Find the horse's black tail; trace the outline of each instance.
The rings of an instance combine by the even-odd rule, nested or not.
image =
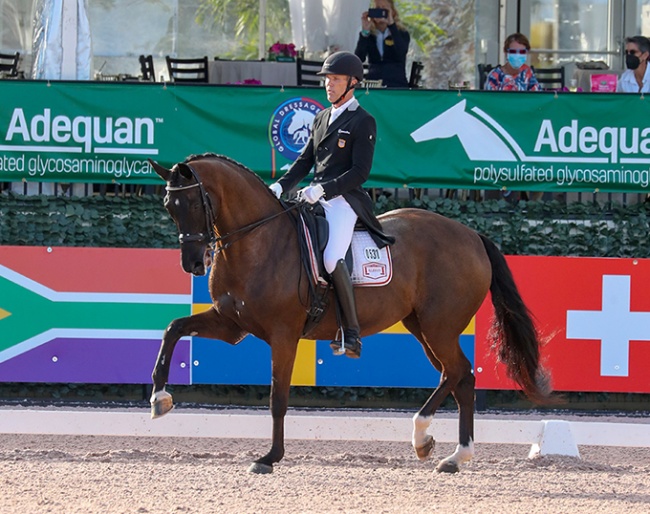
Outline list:
[[[506,365],[508,374],[523,390],[529,399],[537,403],[549,403],[550,378],[540,362],[540,341],[529,310],[523,302],[505,258],[496,245],[485,236],[480,235],[492,266],[492,279],[490,288],[495,315],[489,335],[492,345],[492,349],[498,352],[499,360]]]

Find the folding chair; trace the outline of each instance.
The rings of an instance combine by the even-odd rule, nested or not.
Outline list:
[[[139,58],[141,73],[141,77],[142,81],[146,81],[155,82],[156,80],[152,55],[140,55]]]
[[[184,83],[208,83],[208,57],[184,59],[166,56],[166,61],[171,82]]]

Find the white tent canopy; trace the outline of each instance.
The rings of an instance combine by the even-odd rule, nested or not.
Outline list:
[[[306,53],[324,55],[331,52],[341,50],[354,51],[361,26],[361,14],[367,9],[369,4],[368,0],[289,0],[293,41],[297,48],[304,48]]]
[[[90,29],[85,0],[36,0],[34,11],[34,25],[32,78],[37,79],[64,80],[87,80],[91,79],[92,57]]]

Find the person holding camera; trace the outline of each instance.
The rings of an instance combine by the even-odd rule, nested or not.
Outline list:
[[[344,259],[351,242],[356,221],[360,220],[378,246],[382,247],[394,243],[394,238],[385,235],[373,211],[373,202],[362,186],[369,176],[372,164],[376,139],[376,122],[373,116],[361,107],[354,96],[354,88],[363,78],[363,65],[359,58],[351,52],[342,51],[329,55],[318,74],[324,76],[327,100],[333,105],[315,115],[311,135],[302,152],[285,175],[269,187],[278,198],[285,192],[292,190],[314,169],[314,175],[311,184],[298,192],[298,199],[311,204],[320,203],[324,210],[330,234],[323,256],[325,269],[330,276],[341,311],[342,341],[332,341],[331,345],[336,353],[343,349],[348,357],[359,358],[361,350],[360,329],[357,317],[355,298],[350,273]]]
[[[362,29],[357,42],[355,53],[362,61],[368,60],[369,66],[366,78],[373,80],[381,79],[384,86],[389,87],[408,87],[408,81],[406,75],[406,58],[410,42],[410,35],[401,22],[393,0],[373,0],[374,7],[362,13],[361,20]]]

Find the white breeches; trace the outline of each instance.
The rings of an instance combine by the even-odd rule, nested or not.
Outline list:
[[[320,200],[321,205],[323,205],[325,212],[325,216],[329,226],[329,239],[324,252],[324,265],[327,272],[331,274],[334,270],[338,261],[345,258],[346,253],[352,240],[354,228],[357,219],[357,215],[343,196],[337,196],[327,201]]]

